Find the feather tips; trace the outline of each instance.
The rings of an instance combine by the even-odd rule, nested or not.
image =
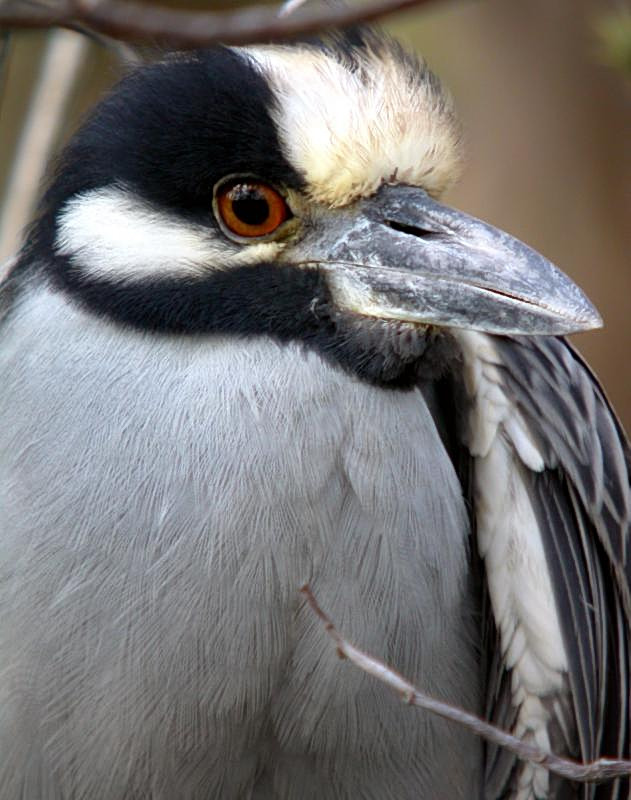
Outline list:
[[[514,731],[528,731],[538,742],[583,759],[629,754],[629,566],[627,560],[629,532],[629,502],[628,448],[621,429],[592,374],[563,340],[548,338],[493,338],[477,333],[457,332],[464,359],[466,389],[470,401],[466,439],[473,461],[479,551],[484,559],[493,615],[498,629],[503,665],[496,659],[491,678],[491,716],[501,719],[508,715],[501,705],[508,702],[514,707]],[[547,776],[527,766],[509,774],[505,760],[498,756],[486,770],[492,797],[502,797],[510,784],[517,798],[547,797]],[[621,783],[581,789],[581,797],[617,798]],[[530,572],[511,569],[516,556],[536,567]],[[510,674],[511,692],[496,692]]]

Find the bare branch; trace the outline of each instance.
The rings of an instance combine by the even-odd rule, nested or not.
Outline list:
[[[371,0],[359,6],[317,6],[306,8],[296,15],[282,14],[283,6],[250,6],[234,12],[197,12],[117,0],[61,0],[46,5],[18,0],[0,1],[0,29],[23,28],[73,27],[80,25],[119,40],[149,42],[166,47],[185,49],[207,46],[219,42],[229,45],[257,43],[312,34],[325,29],[346,27],[363,22],[368,22],[398,11],[427,4],[433,0]]]
[[[564,778],[580,782],[601,782],[631,775],[631,760],[601,758],[592,762],[582,763],[556,756],[520,739],[467,711],[435,699],[423,693],[398,673],[379,660],[358,649],[344,639],[318,604],[307,584],[301,590],[310,606],[323,623],[326,631],[335,643],[340,657],[346,658],[362,670],[383,682],[399,694],[406,703],[419,707],[464,726],[493,744],[506,748],[521,760],[534,763]]]
[[[283,6],[250,6],[238,11],[220,12],[180,10],[119,0],[59,0],[55,4],[41,5],[21,0],[10,0],[0,4],[0,28],[47,28],[55,26],[68,27],[83,25],[113,38],[125,41],[149,41],[160,46],[187,49],[206,46],[218,42],[234,45],[262,42],[307,35],[330,28],[340,28],[374,20],[404,9],[427,4],[433,0],[371,0],[360,6],[321,6],[305,9],[298,15],[282,14]]]
[[[285,0],[282,5],[278,12],[279,17],[283,17],[295,12],[299,8],[307,2],[307,0]]]

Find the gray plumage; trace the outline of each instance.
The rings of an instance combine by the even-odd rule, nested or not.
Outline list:
[[[0,371],[13,379],[3,387],[2,576],[5,596],[16,600],[2,615],[3,688],[0,781],[3,797],[170,798],[245,797],[261,780],[273,787],[256,797],[464,797],[480,768],[481,743],[448,723],[401,712],[399,698],[350,667],[342,668],[318,623],[301,604],[298,589],[307,580],[348,635],[387,658],[433,693],[470,708],[479,708],[481,687],[476,675],[475,604],[468,576],[468,525],[460,486],[419,391],[392,395],[348,377],[295,348],[267,342],[180,341],[111,330],[43,290],[26,302],[4,328]],[[25,692],[36,710],[34,719],[23,708]]]
[[[390,691],[339,659],[298,591],[306,582],[349,640],[382,658],[430,694],[485,716],[527,740],[581,760],[629,754],[630,493],[628,444],[598,384],[560,334],[597,326],[601,320],[581,291],[549,262],[506,234],[435,200],[457,173],[459,137],[451,103],[427,68],[389,41],[364,33],[316,43],[214,51],[166,59],[129,75],[87,120],[62,157],[22,251],[0,288],[0,800],[345,799],[621,800],[630,793],[628,780],[581,788],[489,746],[456,725],[405,708]]]

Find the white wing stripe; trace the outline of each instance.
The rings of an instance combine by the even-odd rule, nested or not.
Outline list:
[[[567,658],[540,531],[527,488],[526,470],[541,471],[544,466],[543,456],[520,414],[503,391],[500,372],[495,365],[500,361],[488,336],[470,332],[457,332],[465,360],[466,384],[471,402],[468,435],[470,452],[475,456],[474,477],[479,552],[484,560],[491,604],[507,669],[511,669],[512,702],[518,710],[515,733],[549,748],[548,722],[550,714],[542,700],[564,690]],[[544,769],[524,766],[519,775],[518,800],[546,795],[549,776]]]

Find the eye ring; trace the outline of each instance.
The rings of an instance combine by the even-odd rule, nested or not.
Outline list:
[[[248,175],[229,176],[217,184],[214,191],[213,202],[214,214],[225,233],[238,241],[257,240],[270,238],[292,215],[284,197],[278,189],[257,177]]]

